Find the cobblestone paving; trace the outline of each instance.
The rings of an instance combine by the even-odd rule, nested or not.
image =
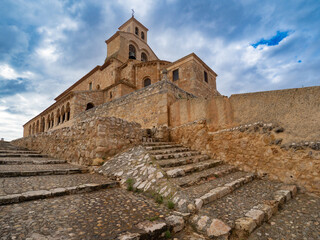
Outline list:
[[[320,239],[320,198],[312,196],[305,194],[298,194],[296,198],[285,204],[283,209],[270,219],[270,221],[264,224],[259,228],[255,230],[249,238],[249,240],[318,240]]]
[[[31,171],[44,170],[63,169],[68,169],[79,168],[79,166],[68,164],[50,164],[46,165],[0,165],[0,172],[5,172],[18,171],[16,172],[23,171]]]
[[[212,217],[220,219],[225,222],[232,227],[234,226],[234,221],[237,219],[245,216],[245,213],[255,206],[259,204],[264,202],[264,200],[272,200],[274,192],[280,189],[283,184],[281,183],[269,181],[265,179],[263,180],[256,180],[243,186],[231,193],[211,203],[204,206],[200,211],[201,214],[208,215]]]
[[[5,206],[0,206],[0,240],[15,239],[27,239],[33,237],[45,236],[48,239],[113,239],[122,232],[134,229],[136,224],[145,220],[153,220],[159,218],[165,217],[167,210],[153,202],[151,202],[141,195],[135,194],[119,188],[115,188],[92,193],[80,194],[49,199],[40,200]]]
[[[96,174],[74,174],[70,175],[54,175],[42,176],[22,177],[18,177],[0,178],[0,196],[3,195],[14,194],[19,193],[36,190],[47,190],[60,187],[68,187],[75,186],[88,183],[97,183],[97,184],[109,182],[110,180],[104,176]]]

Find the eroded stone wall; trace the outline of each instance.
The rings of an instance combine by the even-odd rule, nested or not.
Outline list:
[[[58,129],[53,131],[41,133],[31,136],[15,140],[11,143],[18,146],[40,151],[53,157],[67,160],[70,162],[83,165],[91,165],[94,160],[97,159],[106,161],[110,157],[121,151],[134,145],[140,142],[142,138],[142,133],[140,124],[132,122],[128,122],[118,118],[112,117],[104,117],[97,115],[93,115],[95,109],[91,109],[78,116],[75,120],[73,126],[66,128]]]
[[[305,146],[295,147],[298,144],[282,144],[281,138],[283,129],[273,124],[263,124],[261,123],[251,124],[240,127],[212,132],[210,132],[205,120],[201,120],[195,122],[172,128],[170,132],[171,140],[179,142],[196,150],[200,150],[208,154],[213,158],[223,160],[232,165],[234,165],[245,171],[254,171],[261,175],[266,174],[272,179],[280,180],[286,183],[298,184],[302,188],[320,195],[320,142],[313,142]]]

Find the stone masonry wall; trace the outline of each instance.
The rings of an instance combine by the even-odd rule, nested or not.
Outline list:
[[[13,144],[33,150],[37,150],[56,158],[64,159],[76,164],[86,165],[90,165],[94,162],[98,162],[101,163],[117,153],[140,142],[142,138],[141,126],[139,124],[132,122],[128,122],[118,118],[112,117],[102,117],[98,115],[94,115],[94,109],[91,109],[82,114],[77,118],[72,127],[59,129],[53,131],[41,133],[12,141]]]
[[[205,120],[201,120],[195,122],[172,128],[170,132],[171,140],[179,142],[196,150],[200,150],[208,154],[215,159],[219,159],[236,166],[245,171],[254,171],[261,175],[266,174],[272,179],[279,180],[288,183],[298,184],[302,188],[320,195],[320,142],[311,142],[300,144],[282,144],[281,134],[284,129],[273,124],[268,124],[256,123],[230,129],[222,130],[214,132],[209,131]]]

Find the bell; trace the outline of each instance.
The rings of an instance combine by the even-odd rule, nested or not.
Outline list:
[[[135,54],[134,52],[129,52],[129,59],[136,59]]]

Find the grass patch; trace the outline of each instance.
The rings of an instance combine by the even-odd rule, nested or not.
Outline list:
[[[165,233],[165,237],[166,239],[170,239],[172,236],[170,231],[168,229]]]
[[[163,197],[159,194],[155,194],[155,199],[156,203],[161,204],[163,203]]]
[[[173,203],[170,199],[167,203],[168,210],[169,209],[174,209],[175,206],[174,201]]]
[[[129,191],[133,191],[133,187],[134,181],[132,178],[128,178],[126,181],[127,185],[127,190]]]
[[[159,216],[157,215],[148,219],[150,221],[154,221],[159,219]]]

